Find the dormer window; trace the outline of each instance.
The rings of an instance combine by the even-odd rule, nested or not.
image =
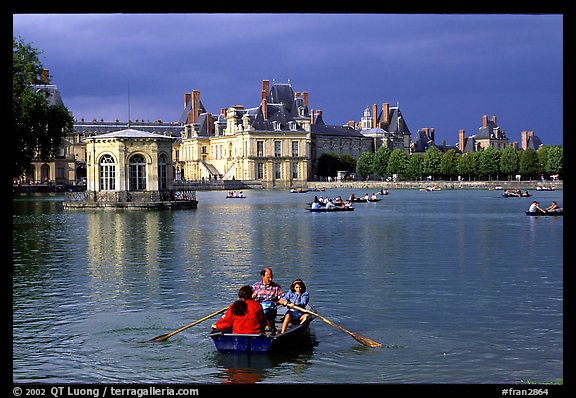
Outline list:
[[[275,131],[279,131],[281,128],[281,123],[278,121],[274,121],[272,122],[273,128]]]
[[[289,123],[288,121],[289,129],[292,131],[296,131],[297,129],[297,122],[295,121],[290,121]]]

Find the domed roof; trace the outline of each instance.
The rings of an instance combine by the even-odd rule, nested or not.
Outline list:
[[[123,130],[115,131],[107,133],[86,137],[86,140],[99,139],[107,139],[114,138],[131,139],[129,138],[138,139],[168,139],[172,140],[176,138],[173,137],[144,131],[128,128]]]

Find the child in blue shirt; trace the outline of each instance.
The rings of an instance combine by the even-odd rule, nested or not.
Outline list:
[[[281,333],[285,332],[291,321],[300,321],[302,324],[306,319],[308,314],[303,314],[297,310],[293,309],[294,305],[304,308],[309,303],[309,294],[306,290],[306,287],[304,283],[301,279],[295,279],[292,283],[288,292],[284,296],[282,300],[282,304],[288,307],[282,326]]]

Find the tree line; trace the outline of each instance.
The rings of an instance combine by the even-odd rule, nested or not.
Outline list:
[[[427,178],[447,180],[461,179],[470,181],[481,180],[499,180],[504,179],[511,180],[520,174],[523,179],[539,178],[543,177],[548,178],[552,175],[558,175],[561,179],[563,172],[563,146],[543,146],[536,150],[529,148],[522,150],[509,146],[500,151],[490,147],[474,152],[459,153],[455,150],[451,149],[443,153],[435,146],[431,146],[425,152],[408,154],[402,149],[391,150],[385,147],[381,147],[374,153],[364,151],[356,161],[350,155],[339,155],[332,153],[325,153],[319,158],[317,174],[322,177],[335,177],[338,170],[353,172],[362,179],[373,178],[387,178],[395,175],[404,180],[422,180]]]
[[[33,85],[43,83],[40,78],[43,68],[39,59],[40,51],[27,43],[21,38],[13,38],[13,71],[12,132],[15,147],[12,151],[12,166],[11,173],[13,177],[17,177],[28,170],[33,159],[46,161],[57,156],[62,140],[73,128],[73,119],[68,109],[60,105],[51,105],[43,92],[32,90]]]

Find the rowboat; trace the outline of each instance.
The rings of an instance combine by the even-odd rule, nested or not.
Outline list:
[[[383,199],[381,198],[367,198],[369,199],[363,198],[353,198],[355,199],[351,200],[352,202],[357,203],[377,202],[381,201]]]
[[[354,211],[355,208],[351,207],[341,206],[335,206],[337,207],[332,207],[330,208],[324,207],[315,208],[309,207],[305,209],[311,212],[333,212],[350,211]]]
[[[557,211],[537,212],[524,211],[527,216],[563,216],[563,210],[557,210]]]
[[[223,353],[265,353],[282,349],[282,348],[299,347],[299,341],[308,330],[311,322],[316,316],[309,315],[303,323],[290,324],[285,332],[280,334],[275,335],[271,332],[256,334],[241,334],[225,333],[221,331],[210,332],[210,335],[217,350]],[[279,309],[276,321],[277,329],[280,330],[286,309],[282,311]],[[312,306],[308,305],[305,308],[311,311],[315,311]]]
[[[501,195],[504,197],[528,197],[532,196],[531,194],[526,192],[519,194],[511,192],[505,192]]]

